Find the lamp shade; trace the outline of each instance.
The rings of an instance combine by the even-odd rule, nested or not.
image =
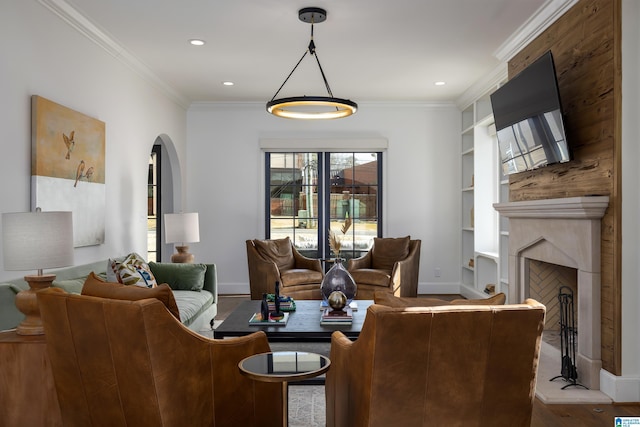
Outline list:
[[[186,243],[199,242],[199,220],[198,213],[180,213],[176,214],[164,214],[165,234],[165,243]]]
[[[15,270],[19,271],[32,270],[41,270],[47,268],[55,268],[68,266],[73,264],[73,231],[72,212],[39,212],[11,213],[2,213],[2,234],[4,266],[5,270]]]

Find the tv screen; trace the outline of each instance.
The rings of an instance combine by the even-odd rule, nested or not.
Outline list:
[[[570,161],[570,155],[567,143],[557,82],[552,54],[550,50],[490,95],[496,128],[502,166],[504,175],[535,169],[550,164]]]

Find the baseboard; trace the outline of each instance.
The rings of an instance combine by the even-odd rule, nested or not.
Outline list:
[[[640,402],[640,377],[634,376],[635,377],[616,376],[603,369],[600,372],[600,390],[609,396],[615,403],[627,402],[631,402],[635,403]]]
[[[460,283],[420,283],[418,286],[418,294],[423,295],[436,294],[447,295],[451,294],[456,295],[460,294]]]
[[[219,295],[249,295],[250,291],[249,284],[245,283],[218,283],[217,289]]]

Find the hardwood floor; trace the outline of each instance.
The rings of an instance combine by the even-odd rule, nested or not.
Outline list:
[[[615,416],[630,417],[640,417],[640,403],[630,404],[592,405],[587,404],[581,405],[572,404],[554,405],[546,405],[536,398],[534,403],[531,427],[595,427],[614,426],[614,420]],[[248,295],[221,295],[216,320],[222,320],[240,303],[248,299]],[[459,298],[460,296],[454,295],[440,296],[428,295],[432,297],[441,297],[446,299]]]
[[[537,399],[534,403],[531,427],[587,427],[614,426],[614,418],[618,416],[625,417],[640,417],[640,404],[621,404],[599,405],[579,405],[575,404],[567,405],[545,405]]]

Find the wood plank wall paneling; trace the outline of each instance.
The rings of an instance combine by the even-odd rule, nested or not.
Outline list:
[[[593,195],[608,195],[611,202],[602,221],[601,266],[602,356],[603,368],[616,375],[621,375],[621,303],[620,299],[621,281],[621,203],[620,194],[621,172],[620,148],[621,140],[621,70],[620,51],[621,47],[620,0],[581,0],[510,60],[507,68],[511,78],[548,50],[553,52],[567,131],[567,138],[574,160],[568,163],[549,166],[538,170],[511,175],[509,179],[509,198],[514,201]]]

